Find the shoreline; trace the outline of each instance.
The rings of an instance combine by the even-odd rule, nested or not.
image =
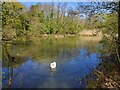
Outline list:
[[[79,38],[83,39],[87,41],[91,40],[92,41],[100,41],[103,37],[103,35],[99,35],[95,36],[91,35],[80,35],[76,34],[78,35],[74,34],[75,35],[71,34],[72,35],[68,34],[70,35],[46,35],[36,36],[32,36],[30,39],[29,37],[30,41],[43,40],[41,39],[45,40],[48,39],[52,39],[61,40],[65,38]]]
[[[12,44],[17,43],[22,43],[31,42],[35,42],[41,40],[52,39],[61,40],[65,38],[80,38],[87,41],[100,41],[103,37],[103,35],[96,35],[98,36],[90,35],[85,35],[73,34],[69,35],[71,34],[66,35],[62,35],[58,34],[60,35],[53,34],[55,35],[52,34],[48,35],[44,34],[46,35],[35,36],[33,35],[30,37],[29,38],[24,36],[23,37],[19,37],[11,40],[1,40],[1,44],[2,42],[9,43],[14,43]]]
[[[115,60],[113,57],[115,56],[112,55],[110,56],[105,56],[101,57],[102,59],[101,63],[100,63],[96,69],[94,70],[93,75],[94,76],[88,75],[90,76],[86,78],[88,78],[87,83],[87,87],[90,88],[113,88],[115,89],[120,88],[120,78],[119,74],[120,76],[119,69],[120,63],[119,63],[116,61]],[[109,59],[111,61],[106,61]],[[110,68],[111,67],[113,68]]]
[[[41,37],[42,38],[46,37],[45,38],[53,37],[57,39],[61,38],[70,37],[103,37],[103,35],[86,35],[82,34],[84,35],[76,34],[63,34],[65,35],[59,34],[43,34],[41,35],[36,36],[34,35],[31,37],[40,38]]]

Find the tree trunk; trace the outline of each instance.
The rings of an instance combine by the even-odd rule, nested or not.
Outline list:
[[[10,71],[9,80],[9,88],[13,87],[12,86],[13,80],[13,69],[14,68],[10,67]]]
[[[119,2],[119,6],[118,15],[119,13],[118,20],[118,45],[119,43],[118,49],[119,57],[120,55],[120,0]]]

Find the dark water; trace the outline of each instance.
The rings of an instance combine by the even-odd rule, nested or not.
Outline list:
[[[8,62],[8,61],[5,54],[6,52],[4,48],[3,51],[3,58],[2,79],[3,87],[12,87],[16,88],[20,87],[29,88],[55,88],[63,88],[61,87],[68,88],[81,88],[81,87],[85,88],[86,86],[86,80],[84,79],[86,75],[90,74],[96,67],[100,62],[99,58],[98,57],[99,54],[98,49],[98,40],[94,40],[95,37],[90,38],[90,37],[83,38],[77,37],[73,38],[67,38],[56,40],[58,39],[35,40],[34,42],[23,44],[8,44],[7,47],[7,52],[13,57],[15,57],[15,62]],[[50,63],[54,61],[58,64],[57,65],[56,69],[52,70],[50,68]]]

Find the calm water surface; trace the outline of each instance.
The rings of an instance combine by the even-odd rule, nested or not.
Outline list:
[[[16,88],[20,87],[29,88],[56,88],[56,87],[60,88],[64,87],[65,88],[81,88],[81,87],[85,88],[86,86],[85,76],[91,73],[96,67],[100,62],[99,58],[98,57],[99,54],[98,49],[98,40],[94,40],[95,37],[88,37],[84,38],[76,37],[74,38],[67,38],[56,40],[58,39],[47,39],[37,40],[33,42],[24,44],[8,44],[7,47],[7,51],[10,55],[15,57],[16,62],[8,62],[8,61],[5,57],[5,51],[3,48],[3,66],[2,70],[3,72],[2,77],[3,75],[2,84],[3,82],[3,87],[12,87]],[[50,63],[54,61],[58,64],[57,65],[56,69],[52,70],[50,68]]]

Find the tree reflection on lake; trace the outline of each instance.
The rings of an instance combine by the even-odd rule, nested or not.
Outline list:
[[[37,87],[35,88],[52,87],[64,87],[69,88],[80,87],[84,87],[86,86],[86,82],[81,78],[83,78],[88,74],[92,72],[92,71],[99,63],[100,62],[98,56],[99,52],[98,51],[98,44],[99,40],[91,39],[97,37],[85,37],[87,38],[79,37],[75,37],[73,38],[53,39],[45,39],[37,40],[33,42],[30,42],[26,44],[7,44],[7,52],[10,56],[15,58],[15,62],[7,60],[6,56],[5,52],[6,53],[5,49],[3,49],[3,69],[2,67],[3,72],[6,72],[2,75],[4,76],[3,80],[3,87],[9,87],[7,86],[14,87],[23,87],[32,88]],[[57,66],[54,70],[50,69],[50,63],[54,61],[57,63]],[[80,82],[81,79],[81,84]]]

